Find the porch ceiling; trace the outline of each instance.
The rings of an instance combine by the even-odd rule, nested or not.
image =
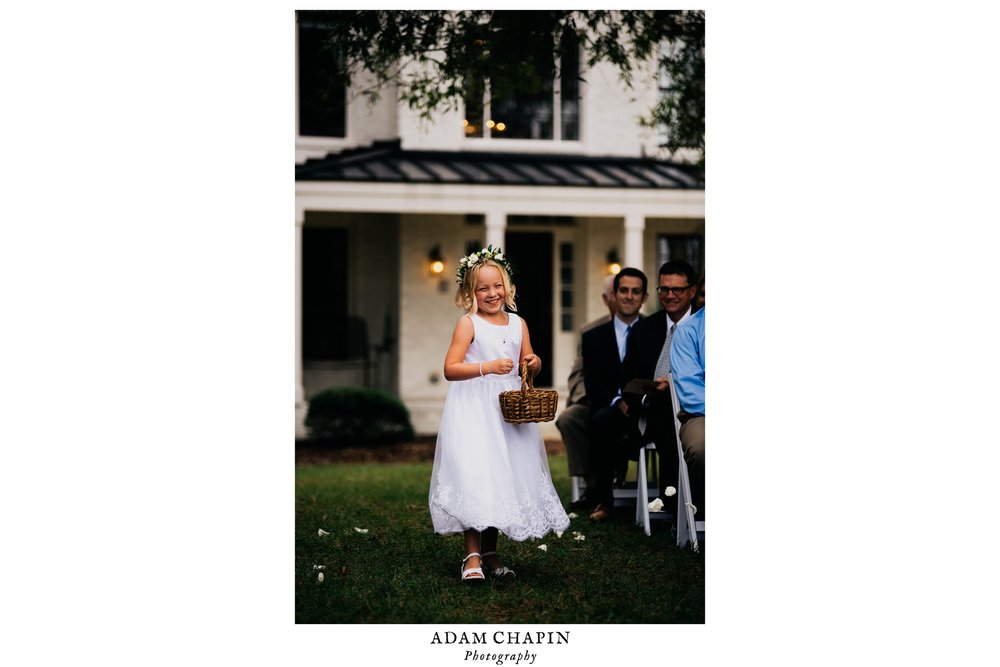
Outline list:
[[[644,158],[633,158],[486,152],[410,151],[401,149],[399,141],[390,141],[330,154],[323,158],[307,160],[304,164],[296,165],[296,181],[304,181],[463,185],[489,186],[493,185],[529,187],[533,186],[590,188],[703,190],[687,165]]]

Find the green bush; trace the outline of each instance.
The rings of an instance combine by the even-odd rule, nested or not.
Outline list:
[[[360,445],[406,441],[412,439],[414,435],[408,410],[396,396],[384,391],[345,387],[325,390],[317,394],[310,400],[306,420],[311,439],[335,444]]]

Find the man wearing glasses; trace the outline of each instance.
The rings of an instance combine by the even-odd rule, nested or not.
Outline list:
[[[691,305],[697,291],[696,277],[692,266],[684,260],[671,260],[660,266],[656,290],[662,310],[638,322],[632,331],[623,365],[624,385],[633,379],[658,380],[663,389],[643,396],[627,394],[624,399],[628,404],[628,416],[643,434],[642,443],[655,442],[660,462],[659,496],[664,500],[663,491],[668,486],[677,486],[679,465],[676,450],[673,416],[676,408],[672,404],[665,380],[669,372],[671,340],[676,327],[692,315]]]

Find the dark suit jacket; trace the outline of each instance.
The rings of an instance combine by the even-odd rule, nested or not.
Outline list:
[[[655,368],[666,337],[667,327],[667,317],[665,311],[661,310],[637,323],[631,332],[623,364],[622,377],[623,385],[635,378],[654,380]],[[625,395],[625,400],[629,403],[630,417],[637,418],[644,410],[648,419],[646,441],[656,441],[658,450],[664,447],[669,451],[675,450],[673,411],[669,390],[660,394],[653,394],[649,396],[651,403],[646,407],[641,406],[639,396]]]
[[[590,404],[591,414],[602,408],[607,407],[623,385],[622,378],[623,367],[618,355],[618,349],[613,320],[584,332],[581,345],[585,391]]]

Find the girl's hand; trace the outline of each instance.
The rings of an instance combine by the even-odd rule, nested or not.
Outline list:
[[[536,376],[541,369],[541,361],[539,357],[532,353],[524,356],[522,361],[527,363],[528,370],[532,373],[532,376]]]
[[[484,363],[484,373],[506,374],[510,373],[513,368],[514,364],[513,360],[509,358],[501,358],[488,362]]]

